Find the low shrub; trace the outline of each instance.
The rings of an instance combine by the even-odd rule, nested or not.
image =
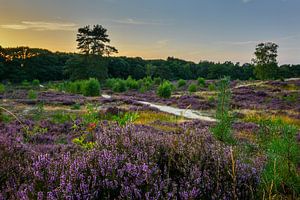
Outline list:
[[[38,95],[38,93],[34,90],[29,90],[27,96],[28,99],[37,99]]]
[[[216,85],[214,83],[210,83],[208,86],[208,90],[211,91],[215,91],[216,89]]]
[[[160,97],[167,98],[171,97],[172,91],[172,85],[169,81],[165,81],[161,84],[160,84],[157,90],[157,95]]]
[[[204,78],[200,77],[196,80],[198,81],[198,86],[203,87],[207,86],[206,85],[206,82]]]
[[[39,87],[40,83],[41,82],[37,79],[35,79],[32,81],[32,85],[35,87]]]
[[[177,86],[178,88],[182,87],[186,85],[186,81],[182,79],[181,79],[177,81]]]
[[[22,86],[27,86],[25,87],[30,86],[30,84],[27,80],[23,80],[21,83]]]
[[[162,83],[162,79],[159,77],[155,77],[153,80],[154,84],[157,85],[161,84]]]
[[[194,84],[190,84],[188,90],[190,93],[193,93],[197,91],[197,85]]]
[[[112,88],[113,91],[116,92],[121,92],[119,93],[123,92],[126,92],[127,90],[126,81],[125,81],[121,79],[117,79],[114,83],[114,84]]]
[[[0,83],[0,94],[3,94],[4,93],[6,88],[5,89],[5,85]]]
[[[138,81],[137,81],[130,76],[129,76],[126,81],[126,85],[128,89],[130,89],[137,90],[139,87]]]
[[[83,91],[83,95],[86,96],[99,96],[100,94],[100,84],[98,80],[94,78],[90,78],[89,80],[85,81],[84,80]]]

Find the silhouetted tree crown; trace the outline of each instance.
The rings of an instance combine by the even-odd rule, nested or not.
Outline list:
[[[77,38],[77,48],[83,53],[87,55],[98,55],[102,56],[106,55],[109,56],[114,53],[118,53],[118,50],[114,47],[107,44],[110,43],[110,39],[108,38],[107,29],[106,29],[100,25],[97,24],[92,27],[92,29],[90,25],[78,29]]]
[[[268,42],[264,43],[261,43],[256,46],[255,53],[255,57],[253,61],[255,65],[254,73],[257,78],[265,80],[266,79],[276,79],[278,76],[278,70],[279,70],[278,66],[277,57],[277,53],[278,45],[272,42]]]

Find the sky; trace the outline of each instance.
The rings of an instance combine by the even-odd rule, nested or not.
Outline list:
[[[196,62],[206,60],[218,62],[229,61],[245,63],[251,62],[256,45],[261,42],[274,42],[279,45],[278,54],[278,61],[282,64],[300,64],[300,0],[84,0],[0,0],[0,46],[5,47],[25,46],[49,49],[53,51],[78,52],[76,48],[76,35],[78,28],[87,25],[100,24],[107,29],[111,41],[111,45],[116,47],[119,51],[119,56],[142,57],[147,59],[160,58],[165,59],[169,56],[189,60]]]

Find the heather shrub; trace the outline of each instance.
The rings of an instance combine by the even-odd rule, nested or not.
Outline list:
[[[84,82],[83,91],[83,95],[86,96],[99,96],[100,94],[100,84],[98,80],[94,78],[90,78],[90,79]]]
[[[38,95],[38,94],[34,89],[33,91],[32,89],[28,91],[27,98],[30,99],[37,99]]]
[[[182,87],[186,85],[186,81],[182,79],[181,79],[177,81],[177,86],[178,88]]]
[[[188,90],[190,93],[193,93],[197,91],[197,85],[194,84],[190,84]]]
[[[3,94],[5,91],[5,85],[0,83],[0,94]]]
[[[215,137],[220,140],[227,143],[234,143],[234,139],[232,135],[232,128],[233,118],[230,112],[230,100],[231,96],[230,85],[230,79],[226,77],[222,79],[221,79],[218,84],[218,97],[217,102],[218,100],[217,106],[216,117],[217,121],[216,125],[212,128],[212,131]]]
[[[165,134],[129,124],[128,126],[121,127],[116,124],[105,124],[95,129],[96,141],[90,142],[84,134],[76,137],[66,144],[53,145],[43,144],[46,139],[52,141],[57,133],[69,133],[66,125],[60,125],[43,124],[49,131],[39,137],[34,146],[29,144],[19,145],[13,137],[19,137],[22,142],[22,135],[18,125],[14,128],[0,127],[0,150],[1,155],[10,149],[15,155],[9,153],[1,161],[4,165],[0,167],[1,177],[5,177],[4,182],[0,182],[1,186],[0,196],[4,199],[106,199],[209,199],[255,199],[259,177],[256,170],[249,163],[244,163],[237,159],[233,150],[217,142],[203,129],[190,129],[187,125],[180,134]],[[15,150],[17,145],[21,150],[30,149],[28,156],[19,155],[20,150]],[[15,141],[8,145],[8,141]],[[83,147],[79,150],[76,146]]]
[[[206,85],[206,82],[204,78],[200,77],[197,79],[198,85],[198,86],[203,87],[207,86]]]
[[[157,90],[157,95],[160,97],[166,98],[170,98],[172,93],[172,86],[170,82],[169,81],[165,81],[161,84],[160,84]]]
[[[39,87],[40,83],[41,82],[37,79],[34,79],[32,82],[32,86],[37,87]]]

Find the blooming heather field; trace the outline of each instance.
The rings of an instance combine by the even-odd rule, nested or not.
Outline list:
[[[217,81],[207,81],[204,87],[197,86],[195,91],[188,87],[196,81],[188,81],[179,88],[174,81],[171,98],[162,98],[157,95],[155,83],[145,91],[128,90],[118,92],[105,85],[101,89],[102,94],[111,94],[111,99],[104,96],[87,97],[69,91],[59,83],[50,83],[40,87],[24,85],[7,85],[0,95],[1,111],[0,120],[0,199],[147,199],[300,199],[300,152],[299,148],[300,136],[300,80],[289,80],[287,81],[231,81],[229,90],[230,94],[228,109],[232,123],[222,121],[218,114],[221,90],[219,90]],[[172,115],[140,103],[144,101],[179,108],[196,110],[216,119],[216,122],[193,119]],[[230,137],[220,137],[217,130],[229,130]]]

